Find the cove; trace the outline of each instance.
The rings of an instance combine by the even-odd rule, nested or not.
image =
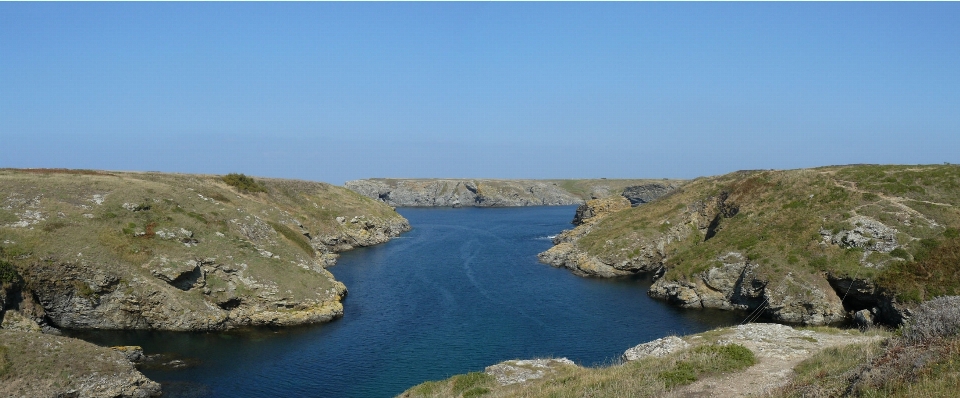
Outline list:
[[[344,253],[331,272],[348,287],[343,318],[324,325],[269,330],[265,329],[222,333],[126,332],[75,332],[70,334],[103,345],[142,345],[147,354],[170,353],[194,365],[179,369],[143,369],[143,373],[162,384],[166,397],[389,397],[419,383],[474,371],[511,358],[566,357],[585,367],[612,363],[630,346],[672,334],[689,334],[738,323],[744,315],[730,312],[678,309],[647,297],[647,278],[597,279],[577,277],[570,272],[538,263],[536,254],[551,247],[550,237],[570,227],[575,206],[555,207],[429,209],[403,208],[397,210],[412,223],[413,230],[385,244]]]

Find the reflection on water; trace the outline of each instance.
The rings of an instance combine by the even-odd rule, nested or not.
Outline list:
[[[636,344],[672,334],[689,334],[741,321],[743,314],[720,311],[681,310],[650,299],[646,294],[650,281],[642,277],[611,279],[578,278],[567,271],[538,263],[535,255],[551,246],[549,237],[569,227],[575,207],[534,207],[489,209],[399,209],[415,229],[390,243],[345,253],[331,272],[349,288],[343,318],[328,324],[293,328],[245,330],[223,333],[125,332],[82,332],[77,336],[105,345],[142,345],[147,354],[163,354],[163,358],[197,364],[179,369],[161,366],[142,370],[149,377],[162,383],[166,396],[187,397],[391,397],[420,382],[445,378],[455,374],[481,370],[486,366],[508,359],[565,356],[586,367],[614,362],[624,350]]]

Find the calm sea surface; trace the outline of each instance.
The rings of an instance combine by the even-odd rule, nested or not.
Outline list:
[[[576,277],[568,271],[538,263],[536,254],[551,247],[550,237],[571,226],[575,206],[478,209],[398,209],[410,222],[414,229],[389,243],[345,253],[330,271],[349,288],[343,318],[328,324],[288,329],[217,333],[123,332],[82,333],[79,337],[101,344],[130,344],[143,346],[147,353],[170,353],[197,365],[179,370],[143,370],[147,376],[162,383],[167,397],[389,397],[423,381],[442,379],[456,374],[482,370],[486,366],[508,359],[564,356],[585,367],[610,363],[630,346],[672,334],[688,334],[738,322],[743,315],[716,311],[681,310],[653,300],[645,294],[650,281],[638,278],[610,280]]]

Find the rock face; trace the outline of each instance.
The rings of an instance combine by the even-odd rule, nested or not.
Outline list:
[[[675,190],[680,185],[669,183],[651,183],[649,184],[631,186],[624,189],[621,195],[629,200],[632,206],[636,206],[653,201]]]
[[[624,196],[613,196],[606,199],[597,199],[591,200],[577,208],[572,224],[579,226],[589,222],[591,219],[598,220],[614,212],[630,207],[630,202]]]
[[[878,287],[873,283],[864,279],[858,279],[847,277],[839,277],[828,275],[828,282],[843,300],[843,305],[852,316],[852,320],[859,326],[864,327],[876,324],[880,324],[894,327],[902,324],[911,317],[915,305],[910,305],[897,302],[893,293]]]
[[[750,312],[756,317],[762,316],[782,322],[800,324],[822,325],[840,322],[847,316],[840,299],[829,285],[809,278],[803,278],[789,274],[773,284],[757,274],[758,264],[751,264],[741,253],[731,252],[717,260],[720,265],[695,275],[692,281],[681,281],[659,278],[650,288],[649,295],[688,308],[712,308]]]
[[[477,179],[366,179],[346,182],[345,187],[373,199],[379,200],[392,206],[405,207],[498,207],[583,204],[586,200],[609,197],[620,194],[637,203],[645,203],[676,189],[682,182],[678,180],[661,180],[657,182],[650,180],[507,180]]]

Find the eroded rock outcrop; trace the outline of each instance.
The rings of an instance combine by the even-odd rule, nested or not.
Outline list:
[[[655,200],[673,191],[679,187],[679,184],[675,183],[664,183],[657,182],[647,184],[637,185],[626,187],[623,191],[621,195],[628,199],[632,206],[638,206]]]

